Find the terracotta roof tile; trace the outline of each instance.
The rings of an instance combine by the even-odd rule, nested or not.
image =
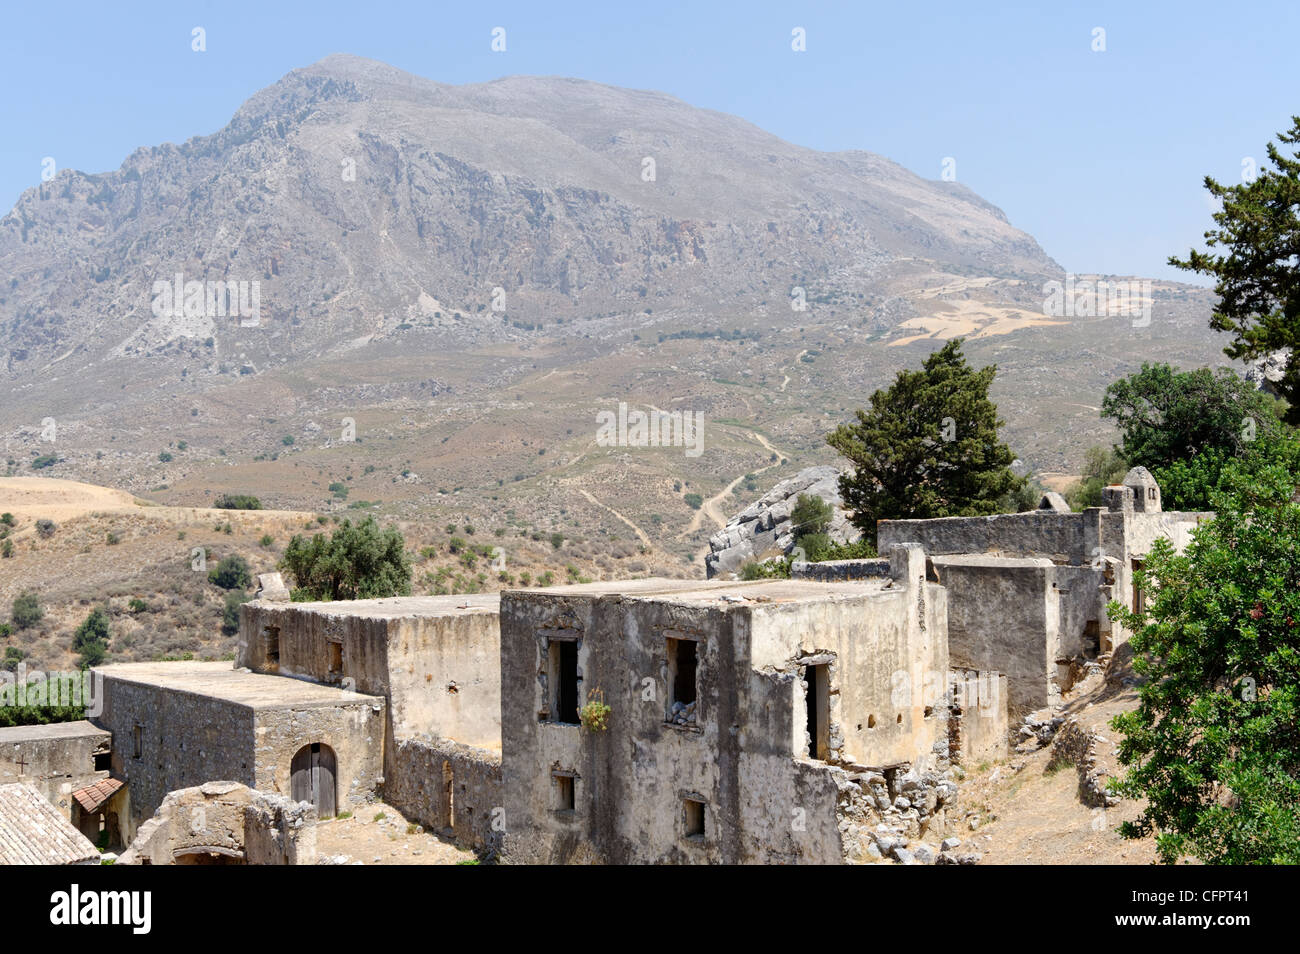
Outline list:
[[[120,779],[106,778],[73,792],[73,796],[85,812],[92,813],[97,812],[102,805],[122,788],[124,784]]]

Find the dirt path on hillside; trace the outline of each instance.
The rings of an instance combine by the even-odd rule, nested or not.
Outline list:
[[[579,488],[579,493],[591,503],[606,510],[630,528],[646,546],[653,547],[653,543],[645,532],[622,513],[599,500],[587,490]]]
[[[787,365],[781,369],[783,373],[783,380],[779,388],[779,392],[785,392],[787,386],[792,377],[785,373]],[[792,364],[797,364],[807,352],[807,349],[803,349],[796,356]]]
[[[717,494],[705,500],[684,531],[678,534],[679,539],[687,537],[701,528],[703,520],[707,517],[720,529],[725,526],[729,516],[721,510],[721,504],[745,478],[745,473],[732,481]],[[753,430],[745,434],[759,444],[770,453],[777,455],[777,460],[747,473],[757,475],[780,465],[785,455],[762,435]],[[708,543],[695,555],[695,559],[702,561],[709,552]]]

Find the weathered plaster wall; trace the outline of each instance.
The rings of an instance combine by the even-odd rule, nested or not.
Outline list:
[[[999,672],[958,669],[950,673],[949,741],[952,760],[966,766],[978,765],[982,761],[994,761],[1007,757],[1009,732],[1008,717],[1008,679]]]
[[[1055,659],[1059,640],[1059,598],[1054,590],[1055,568],[1048,559],[997,559],[953,556],[933,558],[933,565],[948,596],[948,655],[953,668],[1000,671],[1008,676],[1010,711],[1017,716],[1045,706],[1054,698]]]
[[[249,668],[256,672],[296,676],[327,684],[336,684],[367,695],[388,695],[388,620],[345,611],[352,603],[339,603],[335,612],[328,611],[329,604],[297,604],[255,600],[241,606],[241,621],[236,666]],[[333,668],[331,644],[341,646],[341,667]],[[267,654],[270,645],[278,647],[278,656],[273,658]]]
[[[1011,557],[1045,557],[1055,562],[1070,563],[1087,562],[1091,557],[1087,547],[1087,515],[1046,510],[979,517],[956,517],[922,520],[883,520],[878,522],[878,550],[884,554],[891,545],[909,542],[919,542],[928,555],[970,554],[992,554]]]
[[[431,732],[473,746],[498,748],[500,744],[501,705],[500,682],[500,625],[496,613],[476,613],[396,620],[391,623],[388,638],[389,681],[394,737],[401,739]]]
[[[505,855],[517,862],[838,863],[849,853],[839,814],[849,788],[867,794],[848,778],[848,767],[808,759],[806,664],[830,665],[830,758],[899,763],[931,759],[938,744],[946,751],[944,600],[941,588],[924,583],[925,557],[916,547],[902,550],[890,590],[876,584],[819,593],[820,583],[787,584],[768,597],[761,587],[746,586],[725,597],[646,595],[569,591],[507,593],[502,598],[503,774],[506,811]],[[598,688],[612,711],[603,733],[550,721],[550,642],[576,640],[582,703]],[[669,640],[695,641],[697,648],[695,723],[681,726],[670,721],[672,694]],[[687,800],[703,803],[704,832],[688,834]],[[869,731],[866,717],[874,706],[891,715]],[[926,676],[934,669],[934,704],[926,717]],[[571,778],[574,809],[560,803]]]
[[[392,762],[394,769],[386,779],[383,793],[387,802],[427,828],[450,834],[460,844],[483,850],[499,850],[505,823],[505,812],[500,753],[463,745],[448,739],[406,739],[396,743]]]

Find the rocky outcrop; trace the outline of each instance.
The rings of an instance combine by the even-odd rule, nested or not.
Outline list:
[[[1249,363],[1244,372],[1244,378],[1258,389],[1278,397],[1278,386],[1285,374],[1290,355],[1290,349],[1280,349]]]
[[[838,486],[839,470],[833,466],[826,465],[807,468],[779,483],[761,498],[732,518],[724,528],[710,538],[710,552],[705,559],[708,577],[737,572],[745,562],[768,555],[787,554],[793,550],[795,531],[790,518],[799,494],[821,497],[835,509],[828,533],[832,540],[843,543],[857,539],[859,534],[850,522],[848,512],[843,508]]]

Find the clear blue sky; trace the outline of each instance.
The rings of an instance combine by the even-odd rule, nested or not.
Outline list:
[[[848,3],[517,3],[371,2],[219,2],[8,4],[0,33],[4,141],[0,149],[0,203],[7,211],[21,191],[38,183],[43,157],[89,173],[115,169],[134,148],[213,132],[223,126],[244,99],[289,71],[336,51],[368,56],[444,83],[476,82],[512,74],[570,75],[617,85],[666,91],[698,106],[734,113],[797,144],[825,150],[860,148],[882,154],[929,178],[939,178],[944,157],[955,157],[957,178],[1000,207],[1068,270],[1187,278],[1164,264],[1169,253],[1183,254],[1210,224],[1202,176],[1238,181],[1243,157],[1264,158],[1264,145],[1300,111],[1300,3],[1290,0],[1237,3],[1168,2]],[[490,51],[491,29],[506,28],[507,52]],[[207,52],[191,51],[191,29],[205,28]],[[791,51],[791,30],[806,29],[807,52]],[[1105,28],[1106,52],[1092,51],[1094,27]]]

